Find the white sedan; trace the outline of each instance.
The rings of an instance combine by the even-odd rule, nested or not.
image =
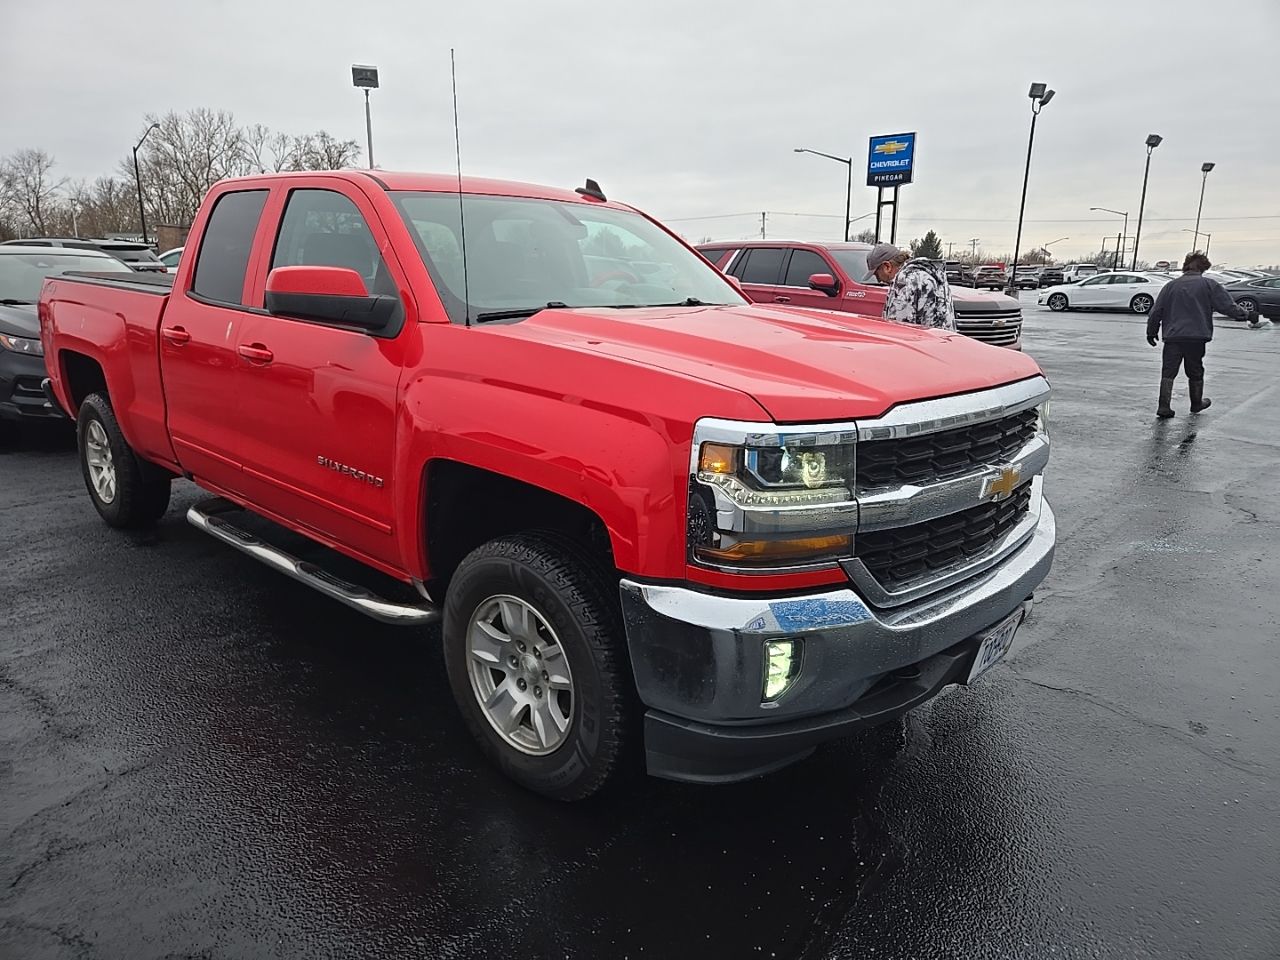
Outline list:
[[[1169,282],[1170,277],[1153,273],[1108,272],[1075,283],[1052,286],[1039,291],[1038,303],[1056,312],[1071,309],[1125,309],[1137,314],[1147,314],[1154,304],[1156,295],[1164,284]]]

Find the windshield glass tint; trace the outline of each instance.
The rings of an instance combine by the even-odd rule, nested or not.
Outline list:
[[[828,248],[830,252],[852,280],[861,283],[877,283],[875,279],[871,277],[867,268],[867,251],[835,248]]]
[[[454,194],[400,192],[392,194],[413,234],[452,321],[463,322],[469,308],[472,319],[483,313],[542,308],[551,302],[572,307],[632,307],[680,304],[691,298],[709,304],[746,303],[709,263],[641,215],[597,205],[536,199],[469,195],[465,196],[466,274],[464,281],[458,195]]]
[[[110,257],[83,256],[72,253],[51,253],[0,254],[0,299],[11,299],[32,302],[37,300],[45,278],[72,271],[132,273],[128,266]]]

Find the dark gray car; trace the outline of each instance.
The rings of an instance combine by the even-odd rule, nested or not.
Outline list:
[[[1258,313],[1269,318],[1280,318],[1280,277],[1267,277],[1259,279],[1240,281],[1223,286],[1236,302],[1247,309],[1253,309]]]

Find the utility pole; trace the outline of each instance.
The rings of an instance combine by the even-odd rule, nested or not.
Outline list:
[[[952,252],[953,242],[948,241],[948,245],[947,258],[951,260]]]
[[[154,130],[159,129],[159,122],[153,122],[148,128],[133,149],[133,161],[137,190],[142,238],[144,244],[149,243],[148,239],[142,188],[138,158],[138,152],[149,135]]]
[[[976,260],[976,250],[977,246],[980,241],[979,238],[973,238],[969,241],[971,245],[971,258]]]

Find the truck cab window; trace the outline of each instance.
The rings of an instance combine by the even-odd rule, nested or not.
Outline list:
[[[200,245],[191,292],[202,298],[229,305],[242,305],[246,273],[256,231],[268,194],[267,190],[227,192],[218,199],[209,218]]]
[[[397,296],[397,289],[365,219],[353,202],[341,193],[320,189],[299,189],[291,192],[283,216],[271,264],[271,268],[303,265],[345,267],[356,271],[363,279],[369,294]]]

